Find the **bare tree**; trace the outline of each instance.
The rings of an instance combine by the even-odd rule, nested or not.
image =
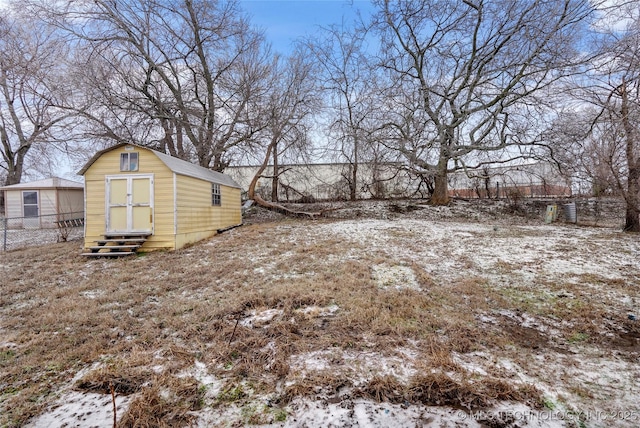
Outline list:
[[[349,31],[337,25],[326,29],[316,40],[309,40],[307,44],[320,70],[320,76],[327,106],[329,136],[337,145],[338,159],[347,160],[348,170],[342,174],[349,187],[349,199],[355,200],[358,194],[358,190],[364,183],[359,183],[359,172],[361,164],[372,160],[370,147],[372,143],[371,138],[375,127],[372,123],[377,102],[374,92],[376,88],[376,71],[371,65],[365,50],[366,31]]]
[[[596,62],[591,80],[600,84],[590,86],[592,96],[591,101],[600,110],[593,122],[593,128],[600,131],[600,136],[609,141],[611,157],[610,168],[616,183],[626,202],[626,210],[625,231],[640,232],[640,149],[639,145],[640,129],[640,63],[640,5],[636,2],[625,2],[607,11],[602,20],[608,28],[601,35],[600,55]],[[613,158],[623,162],[614,162]]]
[[[0,166],[4,171],[4,185],[20,184],[30,152],[39,145],[40,154],[47,153],[46,143],[57,143],[69,135],[65,127],[72,115],[60,106],[64,105],[69,88],[65,77],[67,49],[54,32],[45,26],[32,21],[27,21],[5,11],[5,15],[0,17],[0,153],[2,157]]]
[[[620,99],[620,105],[619,116],[624,132],[625,156],[627,171],[626,189],[623,193],[626,201],[626,213],[624,230],[632,232],[640,232],[640,157],[638,153],[638,118],[637,110],[640,92],[640,84],[636,75],[632,84],[623,78],[621,83],[616,90],[616,94]],[[636,49],[634,53],[639,60],[637,48],[640,46],[636,44]],[[632,114],[631,109],[635,110],[636,114]]]
[[[280,166],[282,160],[287,159],[291,161],[298,159],[304,159],[309,145],[310,116],[318,110],[318,105],[313,76],[313,67],[301,51],[284,60],[280,60],[277,56],[274,62],[274,73],[275,80],[266,105],[266,115],[263,119],[266,126],[263,133],[272,146],[272,202],[279,202],[278,192],[281,174],[285,171]]]
[[[274,204],[269,204],[257,195],[255,191],[258,180],[265,177],[264,173],[270,161],[272,168],[271,177],[272,196],[272,202],[278,202],[279,179],[282,172],[280,168],[280,160],[289,154],[289,159],[304,157],[308,141],[308,134],[311,128],[310,117],[318,110],[318,104],[314,82],[312,63],[307,60],[307,56],[299,51],[288,58],[282,59],[276,55],[271,71],[271,84],[268,91],[263,98],[252,104],[256,110],[261,112],[258,121],[263,125],[261,131],[255,135],[266,147],[262,165],[252,180],[248,192],[250,198],[269,208],[273,208]],[[277,206],[279,210],[287,212],[285,208]]]
[[[554,157],[565,170],[577,177],[579,182],[588,182],[594,196],[609,195],[619,195],[624,198],[626,207],[624,231],[640,232],[640,155],[638,146],[640,114],[640,7],[637,2],[619,1],[603,5],[598,20],[593,24],[595,42],[591,47],[599,54],[594,59],[591,67],[575,85],[575,97],[578,102],[573,111],[567,112],[557,120],[549,139],[554,141]]]
[[[85,56],[88,69],[81,73],[87,93],[94,102],[94,108],[80,112],[92,121],[92,128],[99,126],[98,136],[109,139],[135,141],[222,172],[231,160],[227,156],[231,149],[248,141],[255,130],[247,106],[267,74],[270,59],[263,47],[263,36],[251,28],[234,1],[216,2],[208,0],[112,0],[47,2],[35,0],[30,3],[46,18],[66,31],[70,39],[77,41]]]
[[[381,65],[387,70],[393,85],[389,90],[388,101],[392,115],[388,120],[389,137],[394,148],[398,150],[418,169],[434,177],[434,191],[430,202],[437,205],[448,203],[447,173],[464,167],[464,162],[480,160],[479,164],[521,156],[521,147],[534,143],[536,123],[531,120],[533,115],[540,117],[537,106],[543,101],[534,97],[571,72],[577,60],[576,41],[581,32],[581,25],[593,10],[588,0],[541,1],[493,0],[438,1],[376,0],[380,11],[374,23],[381,37],[382,51]]]
[[[560,114],[549,131],[547,139],[552,143],[551,159],[558,165],[563,176],[572,181],[579,193],[596,197],[607,196],[622,196],[620,185],[621,172],[626,170],[621,129],[616,129],[615,122],[602,120],[602,107],[598,107],[582,104],[577,111],[564,111]],[[590,86],[591,91],[595,86]],[[594,119],[600,116],[600,120]],[[594,99],[590,97],[585,99]]]

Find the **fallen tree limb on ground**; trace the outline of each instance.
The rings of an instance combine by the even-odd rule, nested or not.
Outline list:
[[[262,164],[254,176],[248,188],[248,197],[264,208],[286,215],[296,217],[303,217],[314,218],[321,217],[326,210],[322,210],[318,212],[306,212],[293,210],[282,205],[264,200],[264,199],[255,193],[255,189],[258,181],[268,164],[269,159],[274,146],[273,142],[267,149],[266,155]]]
[[[325,212],[331,211],[333,210],[323,210],[312,212],[300,211],[291,209],[282,205],[264,200],[258,195],[254,194],[253,199],[258,205],[262,207],[278,213],[294,217],[306,217],[311,219],[316,218],[323,216]]]

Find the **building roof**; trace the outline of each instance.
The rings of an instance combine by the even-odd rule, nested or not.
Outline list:
[[[132,146],[147,150],[154,154],[174,173],[204,180],[213,183],[221,184],[229,187],[242,188],[232,178],[222,173],[214,171],[151,149],[146,147],[140,146],[135,144],[121,143],[96,153],[78,173],[79,175],[83,175],[96,160],[104,154],[110,151],[115,150],[124,146]]]
[[[52,177],[46,179],[0,187],[0,190],[22,190],[45,189],[77,189],[81,190],[84,189],[84,184],[77,182],[57,177]]]

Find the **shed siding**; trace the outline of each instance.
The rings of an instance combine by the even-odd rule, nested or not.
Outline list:
[[[139,170],[134,172],[120,172],[120,153],[128,152],[123,148],[102,154],[85,173],[86,213],[85,247],[93,245],[96,240],[103,238],[106,229],[105,204],[105,176],[145,174],[154,174],[154,232],[144,245],[144,250],[170,249],[174,248],[175,242],[173,231],[173,174],[152,152],[138,147],[135,151],[139,153]]]
[[[242,223],[241,204],[241,189],[237,188],[223,186],[221,190],[222,194],[222,205],[220,211],[220,216],[221,228],[238,225]]]
[[[13,190],[13,191],[6,190],[5,193],[5,207],[6,217],[9,218],[22,217],[22,192]]]
[[[14,218],[18,219],[24,217],[23,206],[23,192],[38,192],[38,216],[41,217],[39,221],[40,227],[51,227],[57,220],[55,214],[57,214],[56,205],[56,189],[21,189],[17,190],[6,191],[5,209],[7,218]],[[13,221],[13,227],[21,227],[20,220]]]
[[[59,212],[65,214],[70,214],[65,217],[68,218],[81,218],[83,215],[83,190],[60,189],[62,190],[58,190],[58,196]]]
[[[55,215],[58,214],[57,208],[56,197],[56,189],[42,189],[38,191],[39,193],[39,216],[47,216],[41,220],[45,223],[51,223],[51,220],[54,219]]]
[[[212,206],[212,186],[210,182],[186,176],[177,175],[177,222],[176,247],[179,248],[185,245],[211,236],[217,233],[218,229],[236,225],[241,223],[241,212],[240,189],[233,188],[221,185],[221,206]]]

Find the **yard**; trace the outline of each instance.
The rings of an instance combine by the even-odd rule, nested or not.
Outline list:
[[[175,252],[148,253],[132,259],[88,260],[80,257],[81,241],[75,241],[1,253],[0,336],[0,427],[113,426],[114,407],[119,426],[231,426],[260,425],[298,427],[334,426],[383,427],[443,426],[448,427],[635,427],[640,425],[640,338],[640,241],[637,235],[620,233],[620,227],[564,223],[544,224],[541,217],[508,214],[504,206],[457,201],[452,207],[434,208],[405,202],[364,205],[350,212],[335,211],[330,219],[308,220],[269,217]]]

